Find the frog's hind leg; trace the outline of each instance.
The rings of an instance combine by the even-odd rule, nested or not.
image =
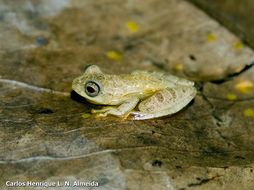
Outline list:
[[[164,116],[175,113],[182,109],[185,106],[192,100],[196,93],[196,91],[195,87],[191,86],[181,86],[183,87],[174,88],[170,88],[157,92],[157,93],[141,102],[138,106],[139,111],[135,112],[131,112],[131,113],[134,117],[132,118],[135,120],[141,120],[155,118]]]

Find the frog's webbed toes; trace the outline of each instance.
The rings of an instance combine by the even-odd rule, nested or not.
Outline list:
[[[101,109],[92,109],[91,112],[93,114],[100,113],[104,113],[115,108],[112,107],[105,107]]]
[[[142,120],[150,118],[152,118],[151,114],[141,112],[137,111],[132,111],[134,112],[130,112],[129,115],[130,115],[132,120]]]
[[[96,118],[102,117],[106,117],[108,115],[105,111],[105,113],[95,113],[94,116]]]
[[[101,109],[93,109],[91,110],[91,114],[93,114],[95,118],[104,117],[106,117],[108,115],[108,111],[112,109],[112,107],[105,107]]]
[[[117,114],[111,111],[107,111],[103,113],[93,113],[93,116],[96,118],[107,117],[109,115],[114,116],[120,118],[124,120],[128,119],[129,113],[127,114]]]
[[[93,114],[101,113],[103,111],[100,110],[92,109],[91,112]]]

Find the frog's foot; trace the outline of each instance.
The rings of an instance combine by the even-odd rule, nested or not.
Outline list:
[[[92,109],[91,112],[96,118],[102,117],[106,117],[108,115],[108,111],[113,110],[111,109],[115,109],[115,108],[111,106],[106,106],[108,107],[104,107],[101,109]]]
[[[105,113],[110,110],[112,109],[116,109],[114,107],[108,106],[101,109],[96,110],[98,109],[92,109],[91,112],[93,114],[99,114],[97,115]]]
[[[160,113],[156,112],[152,113],[144,112],[140,112],[138,111],[134,112],[130,112],[129,115],[131,116],[131,120],[143,120],[152,119],[168,115],[170,115],[169,112],[169,111],[170,110],[166,109],[159,112]]]
[[[107,115],[107,113],[97,113],[93,114],[95,118],[106,117]]]
[[[139,100],[138,98],[133,98],[126,101],[119,106],[117,107],[113,107],[111,106],[103,108],[100,110],[92,110],[92,113],[99,117],[104,117],[108,115],[112,115],[123,118],[127,118],[129,114],[129,112],[135,108]]]
[[[132,120],[142,120],[154,118],[156,117],[156,114],[142,112],[134,111],[135,112],[130,112],[129,115],[130,115]]]
[[[122,115],[115,115],[111,113],[106,112],[104,113],[95,113],[94,116],[96,118],[105,117],[109,115],[113,115],[123,119],[124,120],[128,118],[129,114],[129,113]]]
[[[130,115],[132,120],[139,120],[141,119],[137,119],[142,117],[146,114],[136,111],[133,111],[128,114]]]

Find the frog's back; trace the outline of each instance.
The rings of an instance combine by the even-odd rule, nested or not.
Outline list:
[[[159,78],[150,74],[150,73],[141,71],[143,72],[136,72],[131,74],[111,75],[105,75],[103,76],[103,80],[100,80],[104,87],[104,92],[114,94],[114,96],[121,96],[131,94],[135,94],[143,96],[144,95],[149,95],[149,93],[152,93],[158,90],[165,88],[163,81]]]
[[[193,86],[194,84],[195,83],[186,79],[177,77],[178,76],[171,75],[167,73],[163,72],[152,72],[140,71],[136,71],[131,74],[138,77],[136,78],[141,78],[139,79],[146,78],[142,81],[146,80],[152,82],[154,81],[156,83],[152,85],[159,86],[169,87],[172,88],[178,85],[189,86]]]
[[[159,90],[165,87],[165,85],[161,73],[157,72],[138,71],[137,71],[135,71],[129,75],[131,79],[131,81],[140,87],[145,88],[151,88],[156,90],[157,89]]]

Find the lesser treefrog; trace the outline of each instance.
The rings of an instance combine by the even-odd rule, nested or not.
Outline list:
[[[90,102],[96,104],[105,105],[107,106],[99,110],[91,110],[92,114],[96,114],[99,116],[107,116],[108,114],[120,117],[126,118],[131,115],[134,120],[150,119],[168,115],[177,112],[187,105],[196,95],[196,89],[194,86],[194,82],[168,74],[159,72],[136,71],[130,74],[111,75],[103,73],[97,65],[91,65],[85,70],[84,74],[73,80],[72,86],[73,90]]]

